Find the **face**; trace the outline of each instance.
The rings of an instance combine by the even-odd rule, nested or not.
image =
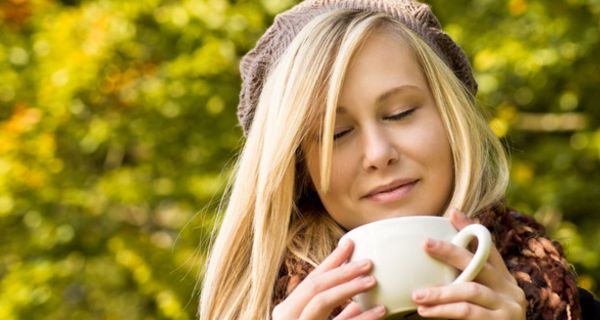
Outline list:
[[[453,186],[453,167],[451,149],[441,120],[425,77],[411,49],[393,36],[383,33],[373,33],[354,57],[346,74],[338,102],[335,123],[332,169],[329,190],[325,192],[320,191],[319,146],[315,141],[304,146],[308,171],[323,204],[334,220],[347,229],[385,218],[414,215],[441,215],[449,200]]]

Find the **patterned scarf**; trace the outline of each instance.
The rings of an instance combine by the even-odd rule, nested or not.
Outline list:
[[[581,319],[581,313],[575,275],[571,266],[565,258],[560,244],[546,237],[544,228],[532,218],[519,213],[500,204],[488,210],[481,212],[477,217],[480,223],[487,227],[492,235],[496,246],[503,258],[506,265],[525,293],[528,301],[527,319],[560,319],[577,320]],[[313,269],[311,265],[287,253],[282,266],[274,289],[273,305],[276,305],[285,299],[294,289]],[[343,305],[334,310],[330,317],[331,319],[342,310]]]

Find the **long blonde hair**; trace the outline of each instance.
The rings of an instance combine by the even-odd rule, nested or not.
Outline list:
[[[228,200],[221,226],[209,256],[203,281],[199,313],[201,319],[269,319],[274,285],[284,254],[288,252],[313,265],[317,264],[329,254],[344,231],[326,213],[312,187],[302,158],[301,145],[311,137],[309,128],[318,128],[321,139],[321,188],[326,189],[331,168],[332,131],[335,109],[344,76],[352,57],[371,32],[383,30],[394,34],[413,49],[426,75],[447,132],[454,156],[455,185],[450,204],[473,214],[503,197],[508,178],[507,162],[502,146],[474,105],[474,100],[448,67],[423,41],[404,26],[382,14],[351,10],[333,10],[315,18],[302,29],[270,71],[265,82],[245,145],[237,162]]]

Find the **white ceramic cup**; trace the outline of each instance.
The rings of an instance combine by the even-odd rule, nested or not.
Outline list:
[[[433,216],[408,216],[381,220],[363,225],[351,230],[342,237],[341,241],[347,238],[354,242],[354,250],[350,261],[369,259],[374,263],[372,274],[377,279],[377,286],[369,291],[358,295],[353,298],[364,311],[378,304],[384,305],[388,312],[388,319],[414,319],[416,307],[411,298],[412,292],[417,289],[470,281],[476,277],[488,259],[492,243],[490,233],[483,225],[477,224],[469,225],[458,232],[448,218]],[[471,261],[458,277],[456,269],[429,256],[424,250],[424,242],[429,238],[451,242],[459,246],[466,247],[475,236],[478,240],[478,247]]]

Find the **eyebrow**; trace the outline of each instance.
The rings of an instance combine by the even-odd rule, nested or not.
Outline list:
[[[402,85],[395,87],[388,90],[377,97],[376,100],[375,104],[378,105],[382,104],[385,100],[389,99],[390,97],[405,91],[418,91],[422,90],[418,87],[413,85]],[[336,108],[336,112],[342,114],[346,113],[347,111],[345,107],[340,105]]]

